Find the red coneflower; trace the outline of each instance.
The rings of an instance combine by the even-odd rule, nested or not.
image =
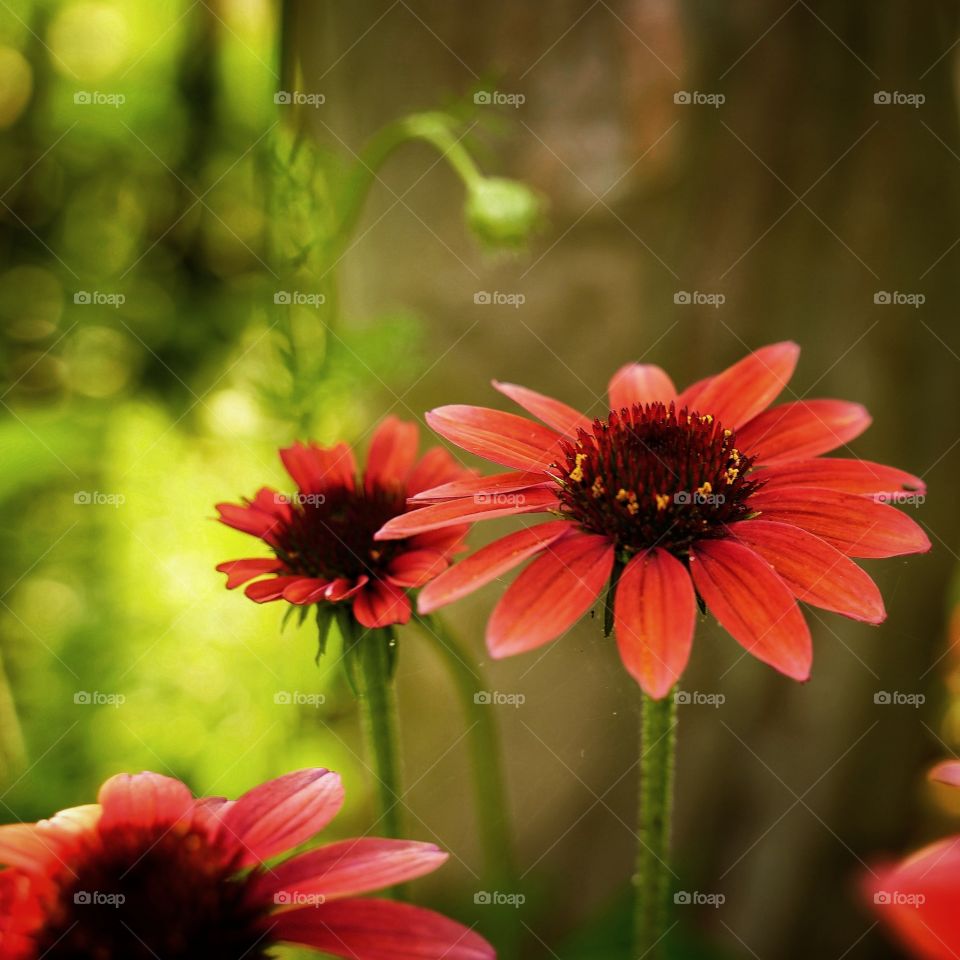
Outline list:
[[[262,960],[282,941],[355,960],[407,960],[414,957],[453,960],[489,960],[495,954],[486,941],[458,923],[417,906],[357,896],[423,875],[441,866],[447,855],[431,844],[373,838],[344,840],[304,852],[271,866],[276,858],[312,837],[332,820],[342,805],[343,792],[339,776],[322,768],[295,772],[256,787],[232,803],[221,798],[195,799],[182,782],[152,773],[114,776],[102,786],[97,804],[68,809],[41,823],[0,826],[0,912],[0,959],[9,960]]]
[[[380,424],[372,438],[365,471],[359,480],[353,450],[343,442],[328,448],[298,443],[280,451],[281,460],[299,489],[292,497],[265,487],[244,504],[218,503],[221,522],[262,539],[272,550],[275,557],[241,559],[219,564],[217,570],[226,574],[228,589],[247,583],[245,594],[259,603],[283,599],[300,606],[318,603],[350,603],[357,622],[370,629],[408,622],[412,611],[407,589],[420,587],[446,568],[462,541],[468,527],[456,526],[383,544],[374,542],[374,534],[384,523],[408,510],[407,499],[428,488],[464,477],[468,474],[442,448],[432,448],[417,462],[419,437],[417,425],[389,417]]]
[[[934,843],[920,850],[900,863],[871,871],[865,882],[865,892],[876,913],[897,936],[912,955],[925,960],[955,960],[960,953],[960,914],[956,908],[960,898],[960,836],[954,836]],[[930,772],[931,779],[960,788],[960,762],[948,761],[940,764]]]
[[[492,477],[459,479],[413,497],[427,507],[390,519],[376,537],[383,541],[435,533],[451,525],[509,515],[550,511],[557,519],[519,531],[486,546],[433,581],[419,596],[420,611],[427,612],[461,597],[532,557],[537,557],[503,595],[489,622],[486,639],[492,656],[501,657],[533,649],[557,637],[590,608],[608,582],[615,591],[612,612],[618,646],[626,668],[650,696],[663,698],[683,671],[692,645],[698,595],[719,621],[750,653],[796,680],[808,679],[812,656],[810,633],[796,599],[874,624],[886,616],[877,586],[849,557],[886,557],[925,551],[931,546],[921,527],[884,501],[923,491],[923,481],[900,470],[859,460],[820,458],[864,432],[871,420],[863,406],[838,400],[798,401],[767,409],[791,378],[800,350],[794,343],[781,343],[759,349],[720,374],[698,382],[678,393],[668,375],[657,366],[629,364],[617,371],[609,385],[610,413],[593,421],[562,403],[515,384],[495,383],[495,387],[547,425],[493,409],[448,405],[426,414],[432,429],[462,448],[515,471]]]

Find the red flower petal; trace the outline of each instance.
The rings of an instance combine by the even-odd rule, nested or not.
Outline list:
[[[495,951],[486,941],[459,923],[425,909],[408,904],[376,899],[339,900],[316,907],[300,908],[274,915],[273,935],[282,940],[305,945],[349,960],[495,960]]]
[[[439,528],[412,536],[406,542],[411,549],[427,549],[442,553],[449,558],[454,554],[465,548],[462,543],[470,529],[469,525],[463,524]]]
[[[960,787],[960,761],[942,761],[933,767],[928,774],[929,778],[933,781],[956,787]],[[958,882],[960,882],[960,875],[958,875]]]
[[[378,426],[374,433],[368,453],[364,478],[364,486],[368,493],[379,487],[387,488],[405,486],[407,478],[416,460],[419,441],[419,432],[416,423],[402,421],[393,416],[387,416]]]
[[[657,365],[631,363],[623,366],[617,370],[609,382],[608,390],[610,409],[618,412],[623,408],[630,408],[635,404],[644,404],[654,402],[661,402],[667,405],[677,397],[677,391],[670,377]]]
[[[930,542],[921,527],[904,514],[890,506],[858,496],[831,490],[807,487],[761,490],[750,498],[750,506],[762,511],[763,518],[793,524],[803,528],[830,543],[849,557],[878,558],[925,552],[930,549]]]
[[[756,475],[764,480],[764,491],[787,486],[804,486],[831,489],[849,493],[866,495],[881,494],[891,495],[904,492],[924,494],[927,486],[922,479],[892,467],[862,460],[833,458],[818,458],[796,461],[764,469]]]
[[[287,448],[279,450],[282,462],[302,493],[319,493],[329,487],[344,487],[351,490],[355,488],[356,464],[352,450],[346,443],[339,443],[326,449],[314,443],[307,445],[298,442]]]
[[[614,558],[614,547],[606,537],[580,533],[555,541],[523,571],[501,598],[488,623],[486,635],[488,649],[493,657],[499,658],[533,649],[555,638],[567,629],[591,607],[610,576]]]
[[[624,666],[649,696],[659,699],[669,692],[687,665],[692,645],[696,618],[696,599],[689,572],[680,561],[663,549],[657,548],[635,556],[628,562],[617,584],[614,607],[616,640]]]
[[[248,504],[244,505],[229,503],[219,503],[215,506],[220,515],[219,520],[226,525],[241,531],[271,542],[271,535],[283,526],[283,520],[274,513],[269,513]]]
[[[727,428],[736,429],[766,409],[779,394],[790,380],[799,356],[799,347],[793,342],[783,342],[760,348],[719,374],[682,392],[677,401],[678,408],[685,406],[704,414],[711,414]]]
[[[556,485],[554,481],[541,472],[533,473],[520,471],[491,476],[469,477],[453,481],[434,488],[425,489],[410,499],[418,507],[421,503],[440,502],[485,494],[507,493],[542,485]]]
[[[288,850],[313,837],[335,817],[343,803],[343,789],[339,775],[322,768],[296,771],[259,785],[238,798],[220,818],[220,838],[228,846],[242,851],[241,864],[247,865],[263,861]]]
[[[808,679],[812,660],[812,645],[809,630],[792,594],[770,565],[755,552],[740,543],[720,539],[700,541],[692,547],[690,568],[695,586],[717,620],[748,652],[791,678],[802,681]]]
[[[413,496],[427,489],[454,481],[458,477],[465,476],[467,472],[451,455],[448,451],[440,447],[432,447],[414,467],[408,479],[407,486],[409,494]]]
[[[811,604],[859,620],[875,624],[883,621],[886,615],[881,595],[875,583],[863,570],[827,542],[796,526],[759,519],[730,524],[729,530],[734,537],[753,549],[772,566],[798,599]]]
[[[555,484],[552,489],[535,488],[505,498],[510,502],[503,503],[503,497],[479,495],[473,498],[436,503],[395,517],[386,523],[375,536],[375,540],[402,539],[416,534],[477,520],[536,512],[546,512],[559,506]]]
[[[373,838],[357,838],[330,844],[297,856],[273,867],[258,880],[256,889],[270,896],[278,892],[303,895],[320,894],[327,900],[360,895],[412,880],[435,870],[447,860],[449,855],[431,843]]]
[[[123,774],[112,777],[101,786],[98,797],[102,810],[99,826],[100,835],[114,828],[134,825],[146,827],[169,826],[184,818],[193,811],[194,799],[189,789],[181,781],[154,773],[146,772],[135,775]]]
[[[283,589],[283,598],[289,602],[298,605],[308,605],[325,597],[326,591],[330,584],[328,580],[316,578],[301,577]]]
[[[487,408],[463,405],[449,405],[427,412],[426,421],[437,433],[464,449],[493,462],[518,469],[529,470],[543,469],[557,458],[559,451],[557,443],[560,438],[553,430],[516,415]]]
[[[877,916],[896,934],[912,956],[929,960],[955,960],[960,953],[960,912],[956,909],[960,892],[960,837],[951,837],[928,846],[896,866],[875,871],[867,879],[867,896]]]
[[[0,863],[32,874],[43,875],[63,864],[65,859],[69,859],[69,852],[79,838],[93,831],[102,813],[97,804],[63,810],[48,820],[33,824],[10,824],[0,826]],[[0,902],[0,933],[3,932],[2,902]],[[0,946],[4,942],[0,936]],[[7,871],[0,871],[1,876]]]
[[[575,529],[574,525],[566,521],[548,521],[516,532],[487,545],[453,566],[426,586],[418,597],[418,608],[421,613],[428,613],[470,593],[519,565],[554,541]]]
[[[589,431],[592,421],[583,414],[562,402],[519,385],[493,380],[493,386],[528,412],[565,436],[575,437],[578,427]]]
[[[738,430],[736,440],[740,450],[756,458],[757,465],[797,460],[830,452],[854,439],[867,429],[872,419],[865,407],[859,404],[836,400],[811,400],[784,404],[761,413]]]
[[[410,600],[404,590],[385,581],[372,580],[353,600],[353,613],[358,622],[369,629],[384,627],[393,624],[403,624],[409,621],[412,611]]]
[[[285,589],[291,585],[305,579],[311,579],[295,575],[275,577],[249,584],[245,589],[244,593],[250,599],[260,603],[275,601],[282,597]]]
[[[334,602],[342,601],[351,597],[360,591],[369,581],[369,577],[365,574],[358,577],[356,581],[345,578],[338,578],[332,581],[327,587],[324,593],[324,598],[329,601]]]
[[[242,585],[263,574],[279,572],[284,569],[283,563],[275,558],[247,558],[222,563],[216,566],[216,570],[227,575],[226,588],[233,589]]]
[[[412,550],[401,554],[391,560],[387,568],[390,582],[400,587],[415,588],[423,585],[445,570],[450,562],[444,554],[434,550]]]

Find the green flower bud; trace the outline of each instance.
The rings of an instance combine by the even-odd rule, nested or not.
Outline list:
[[[519,181],[495,177],[478,179],[469,185],[465,207],[465,215],[468,225],[483,245],[491,249],[516,249],[522,247],[543,223],[544,202],[537,193]]]

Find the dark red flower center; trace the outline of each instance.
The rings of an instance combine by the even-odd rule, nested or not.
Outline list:
[[[299,494],[292,504],[292,521],[278,534],[275,552],[291,573],[326,579],[344,578],[353,579],[364,574],[370,575],[383,568],[396,551],[395,542],[374,542],[374,535],[388,520],[406,511],[405,491],[399,488],[389,489],[377,487],[372,490],[336,488],[314,495]]]
[[[237,864],[228,862],[197,832],[119,829],[104,838],[102,849],[93,849],[73,864],[45,911],[46,921],[36,936],[37,956],[50,960],[240,960],[266,960],[272,943],[268,913],[273,905],[253,896],[247,878],[234,879]]]
[[[610,537],[619,547],[622,558],[643,549],[658,545],[682,556],[694,540],[719,535],[722,525],[745,518],[750,512],[747,500],[760,484],[748,475],[753,461],[736,449],[736,435],[708,414],[693,413],[658,402],[611,412],[606,420],[596,419],[590,432],[579,430],[576,442],[563,442],[564,461],[559,462],[562,510],[588,531]]]

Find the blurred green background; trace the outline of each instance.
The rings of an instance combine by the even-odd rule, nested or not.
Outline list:
[[[387,411],[412,419],[441,402],[501,404],[488,379],[519,381],[598,414],[607,377],[627,360],[662,363],[681,384],[711,373],[765,342],[791,337],[804,348],[793,392],[864,401],[877,419],[854,453],[923,474],[932,489],[919,515],[935,544],[931,556],[872,564],[891,616],[879,630],[810,611],[816,646],[815,678],[802,688],[739,656],[734,642],[705,621],[684,689],[725,695],[723,708],[682,708],[677,833],[679,889],[724,894],[723,908],[677,908],[677,957],[895,957],[856,896],[855,879],[866,863],[956,828],[957,819],[921,781],[924,768],[960,745],[949,627],[958,536],[960,192],[955,5],[784,2],[771,5],[622,0],[521,5],[489,0],[469,8],[436,0],[131,2],[12,0],[0,4],[0,656],[0,813],[28,821],[89,798],[110,773],[147,768],[183,777],[198,792],[234,795],[287,769],[319,763],[342,771],[349,797],[336,833],[363,832],[373,813],[352,698],[330,660],[315,666],[312,630],[279,627],[283,611],[225,591],[214,564],[253,552],[242,535],[215,524],[212,504],[284,482],[275,449],[298,436],[359,441]],[[499,691],[525,694],[523,707],[500,709],[522,873],[524,956],[598,957],[616,935],[632,859],[637,692],[592,621],[541,653],[489,665],[481,627],[500,588],[490,587],[448,613]],[[403,637],[399,672],[411,835],[451,848],[452,863],[421,886],[423,898],[485,929],[495,908],[472,903],[482,882],[457,708],[441,665],[412,630]],[[442,111],[441,134],[465,145],[484,172],[523,179],[549,200],[550,222],[521,254],[494,258],[463,215],[464,185],[433,141],[404,147],[379,167],[376,132],[415,111]],[[881,690],[923,695],[920,709],[875,704]],[[323,707],[276,703],[278,692],[324,693]],[[684,102],[681,93],[723,94],[722,106]],[[720,307],[683,302],[693,292],[724,295]],[[894,93],[924,97],[919,107],[895,101]]]

